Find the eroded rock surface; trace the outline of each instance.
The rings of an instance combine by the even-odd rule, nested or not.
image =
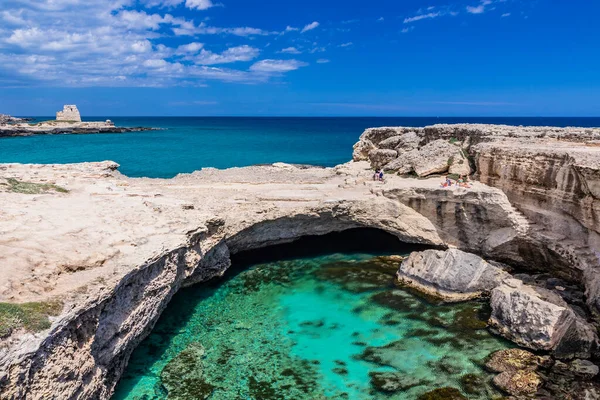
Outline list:
[[[0,165],[0,177],[54,185],[67,191],[30,194],[10,192],[10,185],[0,185],[0,227],[3,233],[0,239],[0,301],[21,302],[60,298],[66,305],[49,330],[34,334],[22,332],[3,340],[0,350],[0,394],[5,397],[45,398],[54,393],[83,398],[106,398],[110,395],[134,348],[148,334],[173,295],[182,287],[221,275],[230,265],[230,254],[294,240],[304,235],[317,235],[359,227],[380,228],[407,242],[444,246],[451,234],[442,231],[426,217],[400,201],[404,194],[415,190],[432,200],[441,195],[485,209],[490,198],[494,207],[501,203],[504,217],[472,221],[473,229],[496,229],[496,221],[512,221],[511,206],[499,190],[476,184],[471,191],[460,190],[440,192],[438,179],[416,181],[391,175],[385,184],[372,182],[368,163],[351,163],[328,169],[315,168],[303,169],[285,164],[224,170],[208,169],[168,180],[128,178],[119,174],[115,162],[67,165]]]
[[[465,124],[447,125],[441,124],[422,128],[401,127],[393,128],[373,128],[365,131],[355,146],[353,156],[355,160],[367,160],[366,151],[375,151],[383,146],[389,147],[392,139],[399,156],[384,167],[405,174],[414,170],[413,159],[426,163],[430,168],[423,168],[424,173],[474,173],[473,177],[488,185],[502,189],[512,203],[531,223],[529,237],[542,246],[519,245],[519,254],[530,266],[585,285],[588,304],[596,313],[600,314],[600,128],[519,127],[494,125]],[[460,156],[452,158],[445,169],[432,157],[428,147],[441,141],[460,149]]]
[[[546,289],[525,285],[517,279],[506,279],[503,284],[497,287],[492,291],[491,300],[492,313],[490,323],[499,333],[521,345],[531,349],[552,351],[557,358],[563,358],[567,359],[577,357],[589,358],[598,348],[598,339],[593,327],[575,313],[571,307],[557,294]]]
[[[478,256],[455,249],[451,249],[446,251],[428,250],[421,252],[413,252],[407,259],[403,261],[397,275],[400,282],[446,301],[463,301],[480,297],[501,284],[503,280],[509,276],[506,272],[497,267],[490,264]]]

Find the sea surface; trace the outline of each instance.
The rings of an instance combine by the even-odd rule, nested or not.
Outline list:
[[[0,163],[68,163],[111,160],[121,164],[120,172],[132,177],[170,178],[180,173],[188,173],[205,167],[226,168],[278,162],[331,166],[350,161],[352,154],[352,147],[366,128],[384,126],[424,126],[439,123],[487,123],[517,125],[534,125],[600,127],[600,118],[361,118],[259,118],[191,117],[98,117],[87,119],[99,121],[110,119],[119,126],[140,126],[160,128],[162,130],[121,134],[63,135],[46,135],[0,139]],[[37,117],[36,120],[47,120],[51,117]]]
[[[491,385],[491,376],[482,365],[491,352],[510,347],[509,343],[489,333],[485,328],[489,312],[483,302],[469,302],[453,305],[435,303],[396,286],[393,280],[400,261],[367,253],[332,253],[323,255],[254,264],[241,268],[234,263],[223,279],[181,290],[176,294],[150,335],[135,351],[112,399],[119,400],[189,399],[294,399],[349,399],[353,400],[380,399],[412,400],[431,390],[448,387],[458,390],[470,399],[488,399],[502,396]]]

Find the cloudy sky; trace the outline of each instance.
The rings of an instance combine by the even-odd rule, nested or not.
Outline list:
[[[600,12],[600,2],[589,0],[574,2],[547,0],[392,1],[388,0],[264,0],[256,2],[240,0],[0,0],[0,112],[21,115],[51,115],[65,103],[77,103],[86,115],[439,115],[515,115],[600,115],[600,34],[595,21]]]

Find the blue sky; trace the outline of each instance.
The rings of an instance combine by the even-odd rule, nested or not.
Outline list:
[[[306,0],[300,1],[260,0],[2,0],[0,6],[0,112],[18,115],[51,115],[65,103],[77,103],[84,115],[319,115],[452,116],[600,116],[600,32],[595,21],[600,13],[600,1],[516,0],[403,0]]]

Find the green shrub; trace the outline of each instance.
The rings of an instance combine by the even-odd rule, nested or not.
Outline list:
[[[459,139],[453,137],[449,139],[449,143],[451,144],[455,144],[455,143],[459,142]]]
[[[48,317],[57,315],[62,311],[63,303],[56,301],[48,302],[35,302],[18,304],[12,303],[0,303],[0,337],[4,337],[10,335],[13,330],[23,328],[32,332],[38,332],[49,328],[51,325]]]
[[[38,194],[45,193],[49,191],[53,191],[61,193],[68,193],[68,190],[59,186],[51,184],[45,184],[26,182],[20,181],[14,178],[6,178],[9,187],[8,189],[10,192],[28,194]]]

